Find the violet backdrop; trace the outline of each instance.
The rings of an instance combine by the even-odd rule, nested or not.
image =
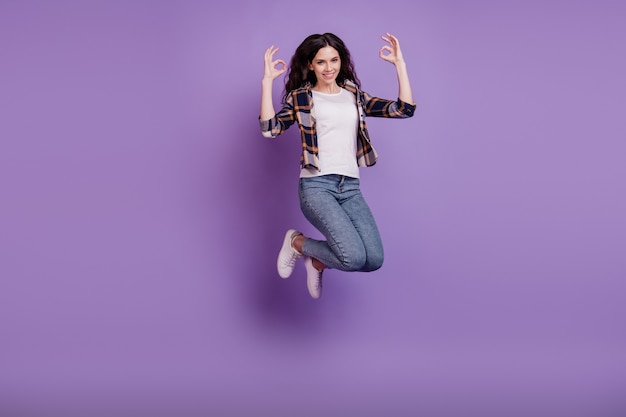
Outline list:
[[[1,1],[0,11],[0,415],[5,416],[434,416],[621,416],[626,414],[625,195],[625,5],[617,1],[432,1],[359,2],[147,1]],[[273,43],[286,61],[307,34],[331,31],[349,46],[365,91],[381,97],[397,97],[394,68],[376,56],[386,30],[400,38],[418,107],[414,118],[406,120],[367,119],[380,160],[376,166],[362,170],[362,188],[378,220],[387,255],[383,269],[369,274],[326,271],[322,299],[309,299],[301,263],[291,279],[281,280],[275,271],[275,257],[285,229],[295,227],[316,235],[300,213],[297,200],[299,141],[295,127],[276,140],[262,138],[257,122],[264,50]],[[277,108],[282,86],[279,78],[274,89]]]

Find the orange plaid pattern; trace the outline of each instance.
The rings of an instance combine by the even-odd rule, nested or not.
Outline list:
[[[297,122],[301,134],[302,146],[302,152],[300,160],[301,167],[319,169],[317,139],[313,98],[311,90],[311,86],[308,82],[306,85],[290,92],[282,108],[271,120],[259,120],[261,131],[267,133],[273,138],[277,137],[290,127],[293,123]],[[359,118],[359,131],[357,135],[357,162],[359,166],[371,166],[376,163],[378,156],[371,143],[365,120],[365,116],[395,118],[408,118],[413,116],[415,109],[415,105],[398,100],[397,101],[387,100],[372,96],[359,89],[355,84],[346,80],[341,86],[355,95]]]

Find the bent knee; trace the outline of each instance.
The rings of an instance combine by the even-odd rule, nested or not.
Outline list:
[[[367,256],[366,257],[364,253],[363,256],[354,257],[349,259],[345,259],[342,263],[342,269],[346,271],[354,271],[369,272],[377,270],[381,268],[383,264],[384,260],[384,255]]]
[[[368,256],[366,261],[362,269],[362,271],[367,272],[369,272],[377,270],[381,268],[383,264],[384,260],[384,256],[381,254],[382,255]]]
[[[355,253],[350,256],[345,256],[341,261],[342,270],[347,271],[359,271],[363,269],[366,264],[367,259],[365,253]]]

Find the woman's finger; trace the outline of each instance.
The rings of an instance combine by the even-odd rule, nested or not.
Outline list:
[[[392,40],[393,42],[397,42],[397,37],[396,37],[388,32],[386,34],[388,38]]]
[[[273,67],[277,70],[281,71],[286,69],[286,65],[285,61],[279,59],[273,62]],[[280,65],[280,69],[279,67]]]
[[[392,48],[386,45],[380,48],[380,54],[384,56],[387,56],[393,52]],[[384,54],[385,51],[389,52],[387,53],[389,54]]]
[[[266,49],[265,54],[266,58],[269,57],[273,57],[273,56],[279,49],[277,46],[275,49],[274,45],[271,45],[270,47]]]

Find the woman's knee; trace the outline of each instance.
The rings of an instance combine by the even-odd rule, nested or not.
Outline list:
[[[366,263],[367,259],[365,251],[353,251],[349,254],[345,254],[340,260],[342,267],[343,271],[358,271],[362,270]]]
[[[384,255],[383,251],[374,250],[368,252],[364,247],[359,249],[355,248],[339,257],[343,270],[348,271],[354,271],[369,272],[377,270],[382,267],[384,260]]]
[[[365,263],[362,270],[364,272],[369,272],[377,270],[381,268],[383,264],[384,260],[384,255],[381,253],[372,254],[368,255]]]

